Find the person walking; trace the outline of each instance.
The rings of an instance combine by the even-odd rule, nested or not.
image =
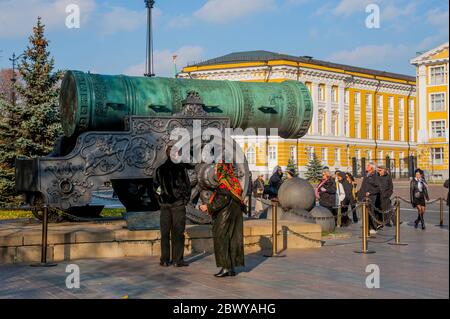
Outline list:
[[[283,182],[282,178],[283,176],[283,172],[281,167],[277,165],[274,169],[271,177],[269,180],[269,189],[270,193],[269,195],[269,199],[276,198],[278,197],[278,191],[280,187]]]
[[[392,203],[391,202],[391,197],[393,193],[393,183],[391,175],[387,171],[385,165],[378,165],[378,172],[379,178],[378,178],[380,186],[380,194],[378,203],[377,207],[383,212],[383,219],[386,223],[386,226],[390,227],[392,226],[391,221],[395,224],[395,219],[393,214],[388,215],[391,217],[387,221],[384,217],[391,208]]]
[[[353,221],[354,223],[358,223],[358,218],[356,210],[357,196],[357,184],[352,174],[348,172],[346,174],[347,185],[351,185],[351,192],[347,190],[350,194],[349,199],[349,207],[351,208],[352,212]]]
[[[264,175],[260,174],[257,178],[253,183],[253,194],[255,198],[255,214],[256,216],[260,214],[263,209],[262,200],[264,193],[264,185],[265,187]]]
[[[218,163],[215,168],[218,185],[211,197],[208,204],[203,204],[199,207],[202,212],[207,212],[213,217],[213,225],[212,229],[215,258],[217,267],[221,267],[221,270],[214,276],[219,277],[236,276],[235,267],[244,265],[243,223],[243,209],[242,188],[239,181],[235,176],[233,169],[232,164]]]
[[[417,209],[418,213],[418,216],[414,223],[415,228],[418,228],[419,221],[423,230],[426,228],[424,218],[426,203],[426,201],[429,201],[428,186],[423,176],[423,171],[419,168],[415,170],[415,178],[411,180],[410,185],[410,200],[413,207]]]
[[[336,211],[335,207],[336,203],[336,184],[334,180],[331,176],[331,173],[329,169],[324,169],[322,173],[322,179],[315,189],[316,199],[320,200],[319,201],[319,205],[326,208],[330,210],[335,217],[336,215]]]
[[[175,267],[189,266],[183,259],[184,251],[185,236],[184,236],[186,221],[186,204],[190,201],[191,187],[187,171],[183,163],[175,163],[172,161],[171,151],[173,146],[169,145],[166,150],[167,160],[155,171],[154,185],[154,189],[157,195],[160,206],[160,213],[161,252],[160,263],[161,266],[168,266],[173,263]],[[172,247],[172,255],[170,253]]]
[[[374,215],[375,211],[374,208],[376,204],[378,196],[380,192],[380,188],[378,180],[378,176],[376,172],[376,166],[372,161],[366,165],[366,175],[363,179],[361,186],[357,194],[358,199],[361,203],[367,197],[369,201],[369,207],[370,215]],[[376,234],[376,229],[375,222],[371,216],[369,218],[369,228],[371,234]]]

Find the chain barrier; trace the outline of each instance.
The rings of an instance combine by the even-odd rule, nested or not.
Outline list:
[[[288,231],[288,233],[292,233],[291,234],[303,239],[313,242],[317,243],[321,243],[322,246],[325,242],[325,241],[320,240],[308,237],[302,234],[298,233],[291,229],[287,226],[283,226],[283,227],[279,232],[278,230],[277,235],[282,235],[284,231],[284,229]]]

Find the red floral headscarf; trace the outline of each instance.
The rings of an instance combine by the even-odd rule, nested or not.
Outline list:
[[[242,202],[243,202],[242,194],[243,192],[241,185],[239,181],[235,175],[233,169],[232,164],[228,163],[217,163],[216,166],[216,174],[219,185],[218,186],[219,189],[225,189],[229,190],[232,194]],[[217,189],[213,194],[210,199],[210,203],[212,202],[217,192]]]

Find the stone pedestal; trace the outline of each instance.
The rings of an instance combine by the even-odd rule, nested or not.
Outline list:
[[[130,230],[158,230],[160,227],[160,211],[141,211],[137,212],[128,212],[124,213],[124,219],[126,220],[127,228]]]

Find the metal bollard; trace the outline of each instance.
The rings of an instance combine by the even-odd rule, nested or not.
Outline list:
[[[337,227],[340,228],[342,224],[342,209],[341,205],[338,206],[337,217]]]
[[[39,263],[30,265],[30,266],[35,267],[50,267],[58,265],[55,263],[47,263],[47,250],[48,228],[48,207],[46,204],[43,209],[42,233],[41,254],[41,262]]]
[[[277,234],[278,204],[278,199],[272,199],[272,250],[272,254],[268,255],[264,255],[264,257],[285,257],[285,255],[278,254],[278,249],[277,245],[278,243]]]
[[[444,225],[444,200],[441,196],[439,199],[440,205],[440,221],[438,225],[435,226],[443,227]]]
[[[363,202],[362,223],[362,248],[363,249],[354,251],[355,253],[359,253],[368,254],[374,253],[376,252],[372,250],[368,250],[367,240],[368,236],[368,217],[369,219],[368,212],[367,199]]]
[[[400,240],[400,201],[397,195],[396,198],[396,227],[395,242],[391,242],[388,244],[393,245],[409,245],[406,243],[401,243]]]

